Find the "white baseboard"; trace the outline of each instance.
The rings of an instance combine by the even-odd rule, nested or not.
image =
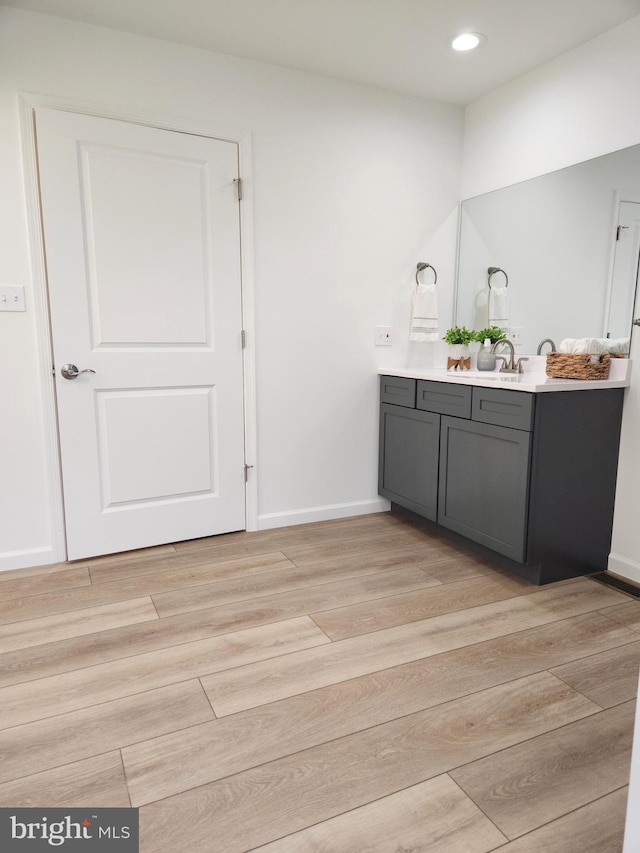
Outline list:
[[[373,500],[340,504],[276,513],[263,514],[258,516],[258,529],[262,530],[296,525],[314,522],[323,521],[387,511],[390,509],[390,502],[382,497]]]
[[[0,553],[0,572],[55,563],[60,561],[56,557],[53,547],[46,547],[29,549]]]
[[[607,569],[618,576],[636,583],[640,584],[640,563],[619,556],[612,553],[609,556]]]

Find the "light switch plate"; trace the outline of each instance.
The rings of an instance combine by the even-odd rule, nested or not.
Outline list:
[[[24,288],[23,286],[5,285],[0,285],[0,311],[21,312],[26,310]]]
[[[392,346],[392,328],[389,326],[375,326],[375,346]]]

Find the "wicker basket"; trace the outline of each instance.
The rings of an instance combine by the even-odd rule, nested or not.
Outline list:
[[[590,354],[580,354],[551,352],[546,355],[546,373],[549,377],[584,380],[590,380],[607,379],[609,374],[610,354],[600,354],[598,362],[592,363]]]

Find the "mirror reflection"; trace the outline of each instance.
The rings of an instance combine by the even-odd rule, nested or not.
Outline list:
[[[628,351],[634,305],[640,246],[640,146],[634,146],[462,202],[455,324],[477,329],[487,327],[490,317],[488,269],[497,266],[508,275],[506,319],[514,343],[521,352],[535,353],[540,340],[550,337],[557,345],[565,338],[613,338]],[[492,286],[505,284],[504,277],[492,277]]]

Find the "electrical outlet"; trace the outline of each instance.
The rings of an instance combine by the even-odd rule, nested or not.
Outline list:
[[[508,337],[511,342],[515,346],[522,345],[523,339],[523,327],[511,327],[508,333]]]
[[[388,326],[375,326],[375,346],[392,346],[392,328]]]

